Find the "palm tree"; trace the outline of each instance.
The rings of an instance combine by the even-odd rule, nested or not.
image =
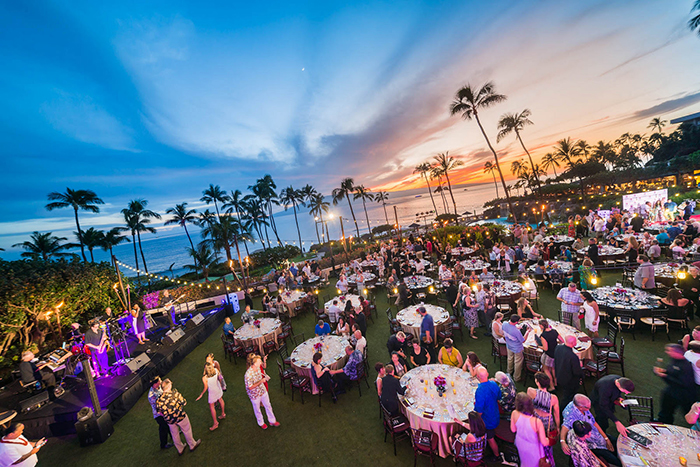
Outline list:
[[[498,185],[495,177],[496,165],[490,161],[487,161],[484,165],[484,173],[490,173],[493,177],[495,187],[496,191],[496,198],[499,198],[498,189]]]
[[[71,254],[63,251],[78,245],[70,244],[61,244],[67,239],[64,237],[56,237],[52,235],[52,232],[42,233],[35,231],[31,235],[31,241],[27,241],[20,243],[14,244],[13,247],[20,247],[27,250],[20,255],[26,258],[39,259],[45,262],[49,262],[53,256],[57,258],[71,256]]]
[[[375,201],[382,204],[385,213],[386,223],[388,226],[389,222],[388,217],[386,209],[386,201],[389,197],[388,193],[384,191],[380,191],[375,194]],[[431,199],[432,197],[432,191],[431,193]],[[436,214],[437,216],[437,212],[436,210]],[[434,206],[434,201],[433,204]]]
[[[95,213],[99,213],[99,207],[96,205],[104,204],[103,200],[98,197],[95,192],[88,190],[73,190],[67,187],[65,193],[55,192],[48,193],[48,199],[53,202],[46,205],[45,208],[49,211],[62,208],[72,207],[74,210],[75,219],[82,256],[84,261],[87,261],[84,250],[84,246],[82,236],[82,231],[79,222],[78,210],[88,211]]]
[[[700,36],[700,13],[695,16],[689,20],[688,25],[690,29],[696,31]],[[700,0],[696,0],[692,9],[691,8],[691,12],[696,11],[700,11]]]
[[[355,200],[361,199],[362,201],[368,227],[368,231],[371,237],[373,237],[371,230],[371,227],[366,207],[366,200],[373,201],[374,199],[374,194],[370,193],[370,189],[365,188],[363,184],[355,187],[355,190],[353,198]]]
[[[305,206],[304,197],[300,190],[295,190],[291,185],[288,187],[283,189],[280,194],[279,198],[284,207],[285,212],[291,204],[293,208],[294,216],[298,234],[299,246],[303,254],[304,251],[298,222],[297,211],[297,205]]]
[[[589,159],[592,147],[584,140],[578,140],[575,144],[578,148],[583,161],[585,161]]]
[[[207,209],[204,212],[200,213],[198,219],[195,223],[201,228],[202,228],[213,223],[217,221],[215,214]]]
[[[546,154],[542,158],[541,163],[542,161],[542,167],[546,170],[552,168],[556,179],[558,176],[556,172],[556,167],[560,166],[558,157],[551,152]]]
[[[554,155],[560,160],[566,163],[568,171],[572,171],[576,166],[583,163],[581,156],[583,154],[580,145],[576,142],[572,142],[570,137],[565,139],[562,139],[558,141],[554,148]],[[583,182],[583,178],[579,176],[579,182],[581,194],[581,198],[585,200],[585,190]]]
[[[496,94],[495,86],[492,82],[488,82],[474,92],[469,84],[463,87],[456,93],[455,99],[451,105],[450,109],[451,115],[460,114],[466,120],[475,119],[485,139],[487,144],[493,155],[509,207],[510,211],[513,216],[513,220],[517,223],[516,215],[510,195],[507,190],[505,180],[499,163],[498,156],[489,139],[480,121],[478,112],[481,110],[506,100],[506,95]]]
[[[432,169],[432,165],[428,162],[425,162],[420,164],[416,165],[413,173],[420,173],[423,178],[425,179],[432,203],[434,207],[436,217],[438,215],[438,211],[435,204],[431,187],[429,181],[429,175]]]
[[[443,204],[444,212],[448,213],[450,212],[447,203],[444,193],[443,185],[441,179],[444,174],[442,168],[438,166],[432,166],[431,173],[431,178],[437,181],[437,186],[435,191],[440,193]]]
[[[150,224],[152,218],[161,219],[160,214],[146,208],[148,201],[144,199],[136,199],[129,202],[128,206],[122,212],[127,222],[127,226],[132,232],[132,236],[136,233],[136,238],[146,274],[148,274],[147,265],[143,251],[140,235],[141,231],[156,234],[156,229],[147,225]]]
[[[91,227],[83,232],[82,233],[82,238],[84,246],[88,248],[90,255],[91,259],[91,263],[94,263],[94,256],[93,252],[94,248],[99,247],[101,244],[104,236],[104,232],[97,230],[93,227]],[[81,237],[78,232],[73,232],[80,241]]]
[[[218,260],[216,253],[212,250],[206,241],[203,241],[198,244],[196,249],[192,248],[188,248],[188,253],[194,260],[194,265],[185,265],[184,267],[189,270],[199,271],[200,266],[206,283],[209,282],[209,273],[210,269]]]
[[[440,167],[446,179],[448,188],[455,212],[455,215],[458,215],[457,210],[456,203],[452,192],[451,185],[449,177],[449,172],[460,167],[464,165],[463,161],[453,158],[455,157],[449,156],[448,152],[437,154],[434,158],[437,164],[436,165]]]
[[[327,241],[330,241],[330,238],[328,229],[327,224],[324,223],[323,216],[324,212],[328,213],[330,205],[330,202],[325,201],[323,195],[319,193],[315,193],[308,202],[308,205],[310,209],[309,214],[315,217],[319,218],[322,225],[322,232],[324,224],[326,228],[326,235]],[[316,227],[317,237],[318,237],[318,228],[316,223]],[[318,238],[320,244],[322,239]]]
[[[267,210],[267,216],[269,219],[269,224],[273,231],[279,245],[283,245],[278,234],[272,208],[273,205],[279,205],[278,196],[276,192],[276,184],[270,175],[266,174],[263,178],[257,180],[256,184],[248,187],[253,193],[262,203],[263,208]],[[270,243],[268,237],[268,245]]]
[[[164,223],[165,226],[177,224],[184,228],[185,231],[192,249],[194,250],[194,245],[187,228],[187,223],[196,224],[198,219],[195,209],[188,210],[187,207],[188,203],[184,202],[166,210],[166,214],[170,214],[173,216]],[[196,257],[195,259],[195,266],[196,264]]]
[[[597,144],[593,149],[591,154],[593,159],[607,166],[613,167],[617,155],[614,149],[612,144],[601,140]]]
[[[130,242],[129,238],[122,235],[121,232],[126,229],[123,227],[114,227],[106,232],[102,237],[100,245],[104,251],[109,251],[110,255],[110,259],[114,267],[114,260],[113,247],[114,247],[124,242]]]
[[[221,189],[219,185],[210,184],[208,188],[203,191],[203,196],[199,199],[207,204],[214,203],[215,205],[215,209],[217,214],[217,218],[220,218],[220,214],[218,206],[218,203],[225,203],[228,201],[228,197],[225,191]]]
[[[651,120],[649,126],[648,124],[648,128],[651,128],[652,130],[656,129],[658,133],[663,133],[663,127],[666,126],[667,122],[666,120],[662,120],[660,117],[656,117]]]
[[[242,192],[237,189],[235,190],[231,190],[231,194],[227,202],[222,206],[227,209],[227,213],[229,214],[235,211],[239,224],[246,227],[249,232],[251,226],[249,222],[243,222],[241,212],[244,211],[242,202],[243,198]],[[243,241],[244,247],[248,256],[250,255],[247,244],[247,241]]]
[[[346,178],[341,181],[340,187],[333,190],[332,195],[332,201],[334,205],[336,205],[345,198],[347,200],[355,225],[357,234],[357,238],[360,238],[359,228],[350,199],[350,194],[352,194],[355,190],[354,182],[352,178]]]
[[[526,153],[528,157],[532,171],[536,174],[535,165],[531,156],[531,155],[523,143],[520,133],[526,125],[533,125],[533,122],[529,118],[532,112],[528,108],[519,113],[505,114],[500,117],[498,124],[499,133],[497,135],[497,142],[499,142],[512,132],[515,134],[523,149]],[[539,177],[536,178],[539,194],[542,195]]]
[[[260,200],[252,195],[248,195],[241,201],[244,211],[244,215],[242,216],[243,222],[249,223],[256,232],[258,237],[260,240],[264,250],[266,249],[265,241],[262,235],[262,229],[268,226],[267,216]],[[268,246],[271,246],[268,237]]]

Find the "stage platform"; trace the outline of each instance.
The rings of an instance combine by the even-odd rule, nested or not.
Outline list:
[[[121,376],[108,376],[96,380],[97,393],[103,410],[108,410],[115,422],[125,415],[136,403],[143,393],[148,391],[150,381],[155,375],[164,376],[222,325],[225,317],[225,310],[220,308],[201,312],[205,319],[199,325],[191,327],[183,326],[185,335],[172,345],[159,344],[168,329],[166,317],[156,318],[157,328],[146,336],[151,340],[144,345],[139,345],[134,338],[129,338],[128,343],[132,359],[145,352],[150,357],[150,362],[134,373]],[[0,393],[0,410],[16,410],[18,414],[15,420],[20,421],[25,425],[25,435],[31,439],[74,434],[78,411],[84,407],[92,407],[87,385],[83,380],[68,377],[65,381],[65,394],[36,410],[20,413],[20,401],[29,398],[31,393],[22,389],[18,380],[6,386]],[[115,359],[110,351],[110,364]]]

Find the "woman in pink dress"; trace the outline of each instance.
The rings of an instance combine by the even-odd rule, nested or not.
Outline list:
[[[534,416],[535,411],[532,398],[523,392],[517,394],[515,401],[515,409],[512,413],[511,418],[511,431],[515,433],[515,444],[518,450],[521,467],[539,467],[540,459],[545,456],[544,445],[548,443],[548,439],[541,421]]]

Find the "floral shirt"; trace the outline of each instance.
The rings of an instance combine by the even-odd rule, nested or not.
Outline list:
[[[250,367],[246,372],[244,377],[246,389],[248,395],[251,399],[255,399],[264,396],[267,391],[264,384],[261,384],[254,388],[252,386],[263,379],[263,375],[261,371],[258,370],[254,367]]]
[[[157,402],[160,397],[163,393],[163,391],[161,388],[155,389],[151,387],[148,394],[148,400],[152,408],[154,418],[156,418],[160,415],[157,408]]]
[[[356,350],[349,357],[342,371],[351,379],[356,379],[358,372],[358,365],[362,365],[362,353]]]
[[[562,425],[568,428],[572,433],[573,429],[573,423],[578,420],[587,422],[592,426],[591,434],[586,441],[591,449],[607,449],[605,440],[601,434],[595,426],[596,421],[589,409],[583,413],[571,402],[565,408],[562,413]]]
[[[501,394],[499,399],[499,403],[505,412],[509,413],[513,411],[515,407],[515,399],[517,391],[515,384],[511,376],[508,374],[510,380],[510,384],[506,386],[498,384]]]
[[[567,434],[566,441],[571,453],[570,455],[575,467],[588,467],[601,465],[597,458],[592,452],[586,441],[580,439],[572,429]]]
[[[175,390],[168,392],[164,392],[158,399],[156,403],[157,410],[163,417],[168,424],[175,424],[185,419],[187,415],[182,408],[186,405],[186,401],[182,395]]]

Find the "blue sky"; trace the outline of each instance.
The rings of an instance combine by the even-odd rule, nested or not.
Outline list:
[[[486,127],[495,138],[495,123],[500,113],[532,108],[534,125],[524,137],[538,155],[560,138],[613,139],[626,131],[644,132],[650,117],[671,118],[700,110],[700,39],[685,28],[692,4],[690,0],[601,1],[317,2],[5,2],[0,5],[0,106],[1,196],[3,200],[0,246],[7,248],[33,230],[71,231],[71,212],[45,212],[46,193],[67,188],[92,188],[107,202],[100,216],[86,216],[86,224],[104,227],[118,223],[118,212],[131,198],[146,197],[157,211],[183,201],[196,202],[209,182],[243,190],[257,178],[270,172],[280,186],[310,184],[327,193],[346,175],[370,187],[413,185],[412,166],[439,152],[450,151],[468,163],[463,180],[479,180],[486,155],[477,127],[448,116],[448,105],[459,86],[493,80],[509,100],[483,115]],[[511,140],[497,145],[506,163],[521,156]]]

